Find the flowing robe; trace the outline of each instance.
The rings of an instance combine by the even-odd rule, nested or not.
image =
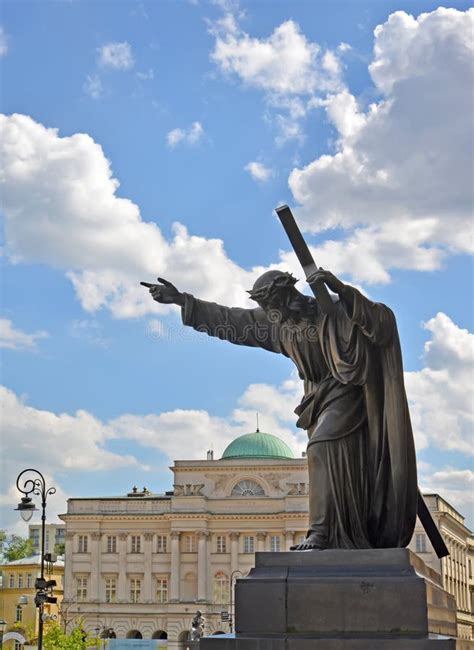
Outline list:
[[[281,323],[274,313],[260,309],[231,308],[200,300],[186,293],[182,314],[183,324],[236,344],[262,348],[292,358],[304,383],[304,397],[295,412],[300,416],[296,425],[308,431],[308,459],[310,478],[310,532],[322,533],[322,546],[333,548],[401,547],[409,544],[415,524],[417,505],[417,483],[414,445],[404,385],[401,352],[394,314],[385,305],[371,302],[355,289],[348,287],[329,315],[316,314],[295,322],[291,320]]]

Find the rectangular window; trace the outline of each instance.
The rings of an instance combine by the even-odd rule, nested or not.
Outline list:
[[[107,553],[116,553],[117,551],[117,537],[115,536],[108,535],[107,538]]]
[[[196,535],[185,535],[185,537],[184,552],[191,553],[196,553],[197,551],[197,539]]]
[[[133,603],[137,603],[140,601],[141,589],[141,580],[139,579],[132,578],[130,581],[130,601]]]
[[[419,553],[425,553],[427,552],[426,543],[426,537],[424,533],[420,533],[415,535],[416,547],[416,552]]]
[[[468,573],[469,579],[472,579],[473,576],[472,571],[472,563],[470,559],[468,561]]]
[[[116,603],[116,597],[117,587],[116,578],[111,577],[105,579],[105,603]]]
[[[26,587],[29,588],[33,587],[33,578],[32,574],[27,574]]]
[[[227,551],[226,537],[221,535],[217,535],[216,542],[216,552],[219,553],[226,553]]]
[[[88,579],[85,577],[76,577],[76,597],[77,601],[82,602],[87,600],[88,583]]]
[[[168,548],[167,540],[167,536],[165,535],[157,535],[157,553],[167,553],[167,546]]]
[[[15,586],[15,578],[14,574],[10,574],[9,577],[9,588],[14,588]]]
[[[78,538],[78,552],[81,553],[87,553],[88,551],[88,536],[86,535],[79,535]]]
[[[157,588],[156,595],[158,603],[168,603],[168,577],[157,577]]]
[[[132,535],[131,538],[131,553],[141,553],[141,536],[139,535]]]
[[[16,608],[16,615],[15,622],[21,622],[22,620],[22,607],[19,605],[17,605]]]
[[[276,535],[272,536],[271,537],[271,551],[274,552],[280,552],[281,548],[281,540],[280,536]]]
[[[254,536],[246,536],[248,535],[244,536],[244,553],[254,553],[255,545],[255,540]]]
[[[23,574],[19,574],[18,577],[18,587],[19,589],[23,588]]]

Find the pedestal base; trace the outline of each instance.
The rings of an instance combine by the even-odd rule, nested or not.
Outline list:
[[[346,650],[455,650],[456,614],[454,599],[442,589],[438,576],[421,562],[419,558],[406,549],[377,549],[373,550],[336,550],[275,553],[257,553],[255,567],[246,578],[237,581],[236,590],[235,635],[223,635],[201,639],[201,650]]]

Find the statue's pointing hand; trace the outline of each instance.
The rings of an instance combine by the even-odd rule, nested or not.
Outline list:
[[[140,282],[141,285],[149,289],[149,291],[153,299],[158,302],[164,304],[172,304],[183,305],[184,301],[184,296],[172,283],[162,278],[157,278],[159,283],[160,284],[153,284],[145,282]]]

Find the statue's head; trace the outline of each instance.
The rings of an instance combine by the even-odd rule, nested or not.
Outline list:
[[[258,302],[271,300],[275,296],[287,291],[295,286],[297,279],[295,278],[289,273],[277,270],[271,270],[262,274],[255,282],[252,289],[248,291],[251,299]]]
[[[307,302],[307,298],[298,292],[295,287],[297,280],[289,273],[277,270],[270,270],[261,275],[255,282],[253,288],[248,291],[250,298],[258,303],[266,312],[278,310],[281,314],[280,320],[284,321],[292,314],[300,314],[303,302]]]

